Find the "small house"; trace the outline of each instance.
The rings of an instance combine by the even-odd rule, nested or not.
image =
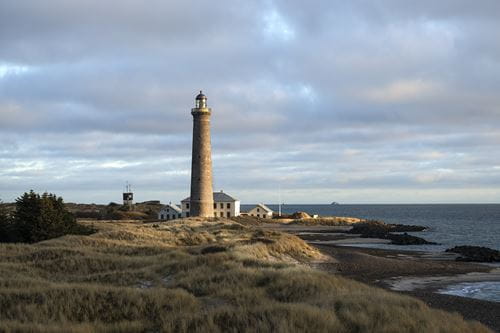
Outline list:
[[[161,209],[158,213],[158,219],[161,220],[171,220],[175,219],[183,217],[182,216],[182,212],[181,208],[180,208],[174,204],[169,203],[161,208]]]
[[[273,212],[270,208],[265,205],[261,203],[262,204],[258,204],[253,208],[248,211],[248,215],[260,218],[267,218],[271,219],[273,216]]]

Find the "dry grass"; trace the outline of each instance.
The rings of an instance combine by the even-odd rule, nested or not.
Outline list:
[[[297,224],[308,225],[308,226],[312,225],[335,226],[350,226],[355,223],[363,222],[365,220],[361,219],[352,217],[321,217],[317,218],[296,219],[291,221],[290,224]]]
[[[358,218],[352,217],[337,217],[333,216],[329,217],[307,218],[294,219],[290,218],[280,218],[266,219],[249,216],[240,216],[236,217],[232,217],[231,220],[240,223],[247,225],[259,226],[264,223],[265,224],[299,225],[312,226],[316,225],[329,226],[352,226],[352,224],[361,222],[365,222],[366,220]]]
[[[297,331],[330,332],[489,332],[486,328],[476,323],[465,321],[458,315],[430,309],[420,301],[363,285],[363,284],[310,269],[300,263],[323,259],[321,254],[296,237],[276,232],[262,230],[223,219],[206,222],[196,218],[167,223],[154,224],[114,223],[95,223],[100,232],[90,236],[67,236],[31,245],[13,244],[0,244],[0,332],[174,332],[197,331],[212,332],[227,331],[236,332],[261,331],[292,332]]]

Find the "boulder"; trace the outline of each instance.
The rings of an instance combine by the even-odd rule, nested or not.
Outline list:
[[[444,251],[449,252],[460,254],[461,256],[455,259],[458,261],[463,261],[486,262],[500,262],[500,251],[492,249],[486,247],[474,246],[456,246]]]

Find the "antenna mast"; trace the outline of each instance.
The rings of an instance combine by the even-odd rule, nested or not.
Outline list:
[[[278,204],[279,212],[278,214],[280,218],[282,216],[281,207],[281,200],[282,202],[281,195],[281,185],[279,185],[279,202]]]

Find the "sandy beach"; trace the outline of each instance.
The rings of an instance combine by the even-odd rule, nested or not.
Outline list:
[[[356,235],[342,234],[346,227],[306,226],[268,224],[266,228],[275,229],[292,233],[302,238],[325,254],[331,257],[331,262],[315,264],[315,268],[335,274],[339,274],[352,279],[374,286],[417,297],[432,307],[460,313],[464,318],[478,321],[488,326],[494,330],[500,333],[500,303],[437,293],[438,289],[449,284],[465,281],[500,281],[500,270],[484,264],[454,261],[455,256],[451,254],[365,248],[345,245],[350,244],[374,242],[386,242],[386,240],[356,238]]]

